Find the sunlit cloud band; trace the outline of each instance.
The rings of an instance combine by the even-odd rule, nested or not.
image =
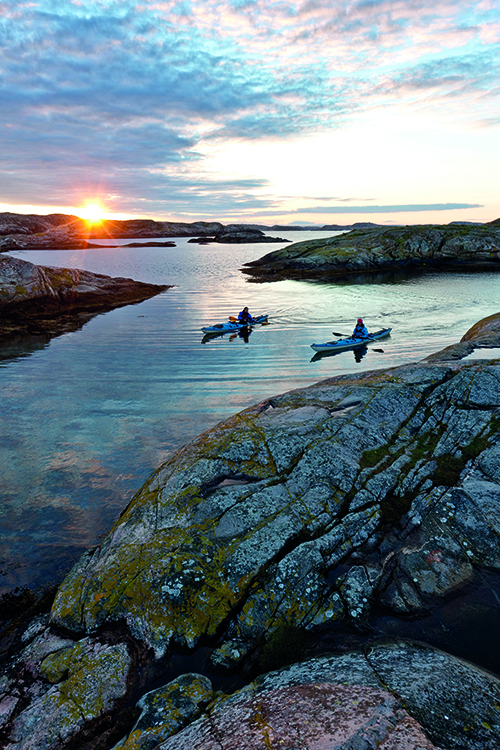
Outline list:
[[[444,203],[440,204],[412,204],[390,205],[352,206],[339,206],[331,207],[317,206],[313,207],[296,209],[295,213],[308,214],[346,214],[351,213],[355,214],[370,213],[376,214],[383,213],[417,212],[426,211],[443,211],[461,209],[481,208],[482,204],[456,203]]]

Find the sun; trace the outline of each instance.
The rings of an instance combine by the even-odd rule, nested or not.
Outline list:
[[[89,224],[99,223],[103,220],[105,215],[105,211],[102,206],[97,203],[87,203],[79,212],[81,218],[85,219]]]

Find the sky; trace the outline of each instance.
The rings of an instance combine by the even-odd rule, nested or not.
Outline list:
[[[86,203],[98,204],[109,218],[150,218],[167,221],[211,221],[301,225],[348,224],[364,221],[390,225],[462,221],[485,222],[500,218],[500,3],[496,0],[297,0],[290,2],[267,0],[27,0],[0,0],[0,211],[44,214],[60,212],[81,215]]]

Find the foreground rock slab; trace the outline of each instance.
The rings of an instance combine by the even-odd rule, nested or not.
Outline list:
[[[114,645],[91,637],[75,642],[44,632],[32,639],[0,684],[0,732],[5,750],[61,750],[66,747],[113,748],[117,750],[225,750],[294,747],[311,750],[319,748],[405,750],[494,750],[500,747],[500,681],[496,677],[460,659],[418,643],[395,641],[377,643],[340,655],[325,655],[264,674],[243,688],[229,695],[215,691],[206,676],[194,673],[182,674],[164,686],[144,693],[136,705],[137,720],[121,733],[116,721],[117,712],[130,698],[130,686],[134,670],[140,672],[140,665],[124,643]]]
[[[497,225],[430,225],[398,227],[378,227],[356,230],[332,238],[299,242],[273,252],[246,264],[242,270],[254,281],[277,281],[283,279],[308,279],[335,278],[353,274],[386,272],[406,268],[449,269],[458,268],[481,269],[489,268],[500,269],[500,230]]]
[[[140,282],[125,278],[115,278],[78,269],[58,268],[39,266],[29,262],[0,254],[0,335],[10,334],[25,330],[32,332],[50,330],[58,325],[61,317],[100,312],[124,305],[138,302],[156,295],[170,287],[166,285],[159,285]]]
[[[209,637],[220,642],[212,658],[218,667],[239,668],[258,656],[260,647],[284,623],[309,632],[344,621],[361,629],[380,608],[395,616],[421,616],[443,598],[458,594],[484,568],[500,572],[500,362],[439,361],[335,378],[264,401],[225,421],[180,450],[144,484],[102,545],[83,556],[62,584],[52,610],[52,624],[74,633],[89,632],[125,620],[133,637],[146,643],[160,659],[173,647],[194,648]]]

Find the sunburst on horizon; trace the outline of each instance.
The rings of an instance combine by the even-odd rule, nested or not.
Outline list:
[[[100,223],[105,217],[106,211],[100,204],[96,203],[87,203],[83,208],[79,210],[79,216],[86,221],[91,224]]]

